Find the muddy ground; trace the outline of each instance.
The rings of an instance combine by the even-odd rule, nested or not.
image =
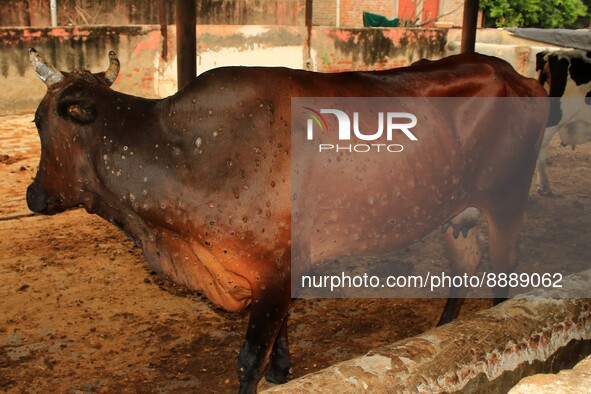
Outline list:
[[[246,325],[247,313],[229,314],[218,309],[198,294],[185,291],[150,272],[139,250],[114,226],[79,209],[52,217],[34,216],[26,209],[25,190],[35,174],[40,150],[31,115],[0,117],[0,392],[21,393],[73,392],[202,393],[233,393],[237,390],[236,359]],[[382,299],[342,300],[316,299],[294,301],[289,325],[294,378],[366,352],[370,349],[424,332],[434,326],[444,305],[444,299]],[[523,263],[542,270],[550,263],[591,263],[591,144],[581,146],[575,151],[559,147],[555,139],[551,145],[549,173],[555,189],[564,195],[559,198],[543,198],[532,192],[528,206],[522,245]],[[437,231],[393,257],[408,262],[444,258],[439,235]],[[468,300],[461,317],[490,306],[490,300]]]

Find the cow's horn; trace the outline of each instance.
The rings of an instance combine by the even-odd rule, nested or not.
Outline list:
[[[120,63],[115,52],[110,50],[109,54],[109,58],[110,62],[109,68],[105,71],[105,77],[110,84],[113,84],[117,77],[120,69]]]
[[[47,63],[45,59],[39,55],[37,51],[33,48],[29,48],[29,57],[31,65],[35,68],[37,74],[42,81],[49,87],[50,87],[57,83],[62,81],[64,77],[62,73],[54,67]]]

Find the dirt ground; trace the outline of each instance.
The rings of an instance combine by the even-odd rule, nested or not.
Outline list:
[[[105,221],[82,210],[71,211],[52,217],[32,216],[26,207],[25,192],[36,171],[40,150],[32,115],[0,117],[0,392],[18,393],[113,392],[151,393],[234,393],[237,388],[236,359],[246,325],[247,312],[232,314],[219,310],[198,294],[185,291],[150,272],[139,250],[117,229]],[[289,325],[294,378],[434,327],[444,304],[440,299],[316,299],[294,301]],[[559,198],[547,198],[531,193],[521,248],[524,262],[541,269],[551,263],[576,262],[588,265],[591,260],[591,143],[574,150],[559,147],[556,139],[551,146],[549,172],[554,189],[564,195]],[[440,241],[441,234],[437,231],[393,257],[407,261],[445,258]],[[472,299],[464,306],[462,317],[490,306],[489,300]]]

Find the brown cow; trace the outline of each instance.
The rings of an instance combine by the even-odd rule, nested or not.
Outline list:
[[[30,48],[30,61],[49,90],[36,111],[35,120],[41,139],[42,150],[38,173],[26,192],[29,209],[49,216],[80,205],[117,225],[142,248],[147,261],[155,270],[192,289],[200,289],[214,302],[228,311],[238,311],[250,305],[250,320],[238,361],[241,393],[253,393],[263,373],[270,382],[285,383],[290,366],[287,339],[287,315],[290,302],[291,216],[290,173],[290,98],[329,95],[336,97],[546,97],[546,93],[536,81],[519,76],[508,63],[496,58],[472,54],[458,55],[428,64],[388,71],[323,74],[283,68],[221,68],[206,72],[169,99],[150,100],[119,93],[110,89],[120,67],[114,53],[110,53],[111,67],[104,73],[93,74],[83,69],[60,73]],[[405,227],[395,227],[392,248],[403,247],[471,206],[481,209],[488,219],[491,266],[498,271],[511,271],[516,263],[518,239],[524,209],[548,110],[544,99],[516,119],[519,134],[490,123],[485,110],[467,116],[464,111],[448,114],[459,129],[437,128],[424,138],[426,145],[439,148],[427,155],[415,150],[388,168],[413,180],[413,175],[424,180],[399,190],[389,203]],[[447,233],[454,269],[473,273],[480,259],[475,230],[458,239]],[[440,323],[454,318],[461,303],[450,297]],[[357,245],[349,239],[340,239],[345,254]],[[410,199],[421,203],[417,208],[403,205]],[[314,256],[321,255],[316,238]],[[496,298],[506,296],[502,289],[497,289]],[[329,180],[338,186],[338,173]]]

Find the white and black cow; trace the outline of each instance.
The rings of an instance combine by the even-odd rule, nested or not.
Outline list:
[[[539,73],[539,81],[548,92],[550,97],[562,98],[553,103],[548,127],[545,133],[537,164],[537,173],[538,193],[551,196],[553,192],[550,186],[546,169],[547,146],[555,134],[559,133],[562,146],[571,145],[573,149],[578,145],[591,140],[591,51],[573,50],[561,50],[559,51],[544,51],[537,54],[536,69]]]

